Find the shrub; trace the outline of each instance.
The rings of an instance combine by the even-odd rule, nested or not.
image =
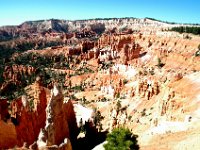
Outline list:
[[[198,49],[195,53],[196,58],[198,56],[200,56],[200,44],[198,45]]]
[[[92,119],[94,119],[94,123],[96,127],[101,127],[102,126],[101,122],[104,118],[101,114],[101,112],[96,110],[95,108],[94,114],[94,118]]]
[[[187,35],[183,38],[188,39],[190,39],[193,38],[188,35]]]
[[[161,68],[164,66],[164,62],[163,64],[160,58],[158,58],[157,61],[157,65],[160,69]]]
[[[124,128],[120,127],[122,128],[117,128],[112,131],[112,132],[108,134],[106,139],[107,141],[106,145],[105,143],[104,146],[105,150],[138,150],[139,148],[139,146],[137,142],[137,135],[133,135],[129,129]]]
[[[119,110],[120,110],[122,106],[121,105],[121,101],[118,100],[116,106],[117,104],[117,112],[119,112]]]
[[[200,50],[199,50],[195,52],[195,56],[198,57],[196,56],[200,56]]]
[[[124,79],[123,82],[124,86],[127,82],[128,84],[128,80],[126,79]]]
[[[77,85],[71,88],[74,90],[77,91],[84,91],[84,88],[83,90],[82,85]]]
[[[141,113],[141,115],[142,117],[146,115],[146,110],[145,107]]]

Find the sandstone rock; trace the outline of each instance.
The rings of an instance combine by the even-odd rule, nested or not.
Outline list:
[[[36,142],[35,142],[29,146],[29,149],[32,150],[38,150],[38,147]]]
[[[8,115],[8,104],[7,99],[0,99],[0,120],[5,120],[5,122],[8,118],[7,119]]]
[[[64,106],[63,100],[65,100],[61,91],[57,86],[58,85],[54,85],[53,89],[51,91],[51,96],[46,109],[46,124],[44,128],[40,132],[37,143],[40,150],[41,149],[50,149],[53,147],[56,149],[64,149],[68,150],[72,149],[71,146],[69,139],[63,140],[66,138],[70,138],[70,133],[69,129],[71,129],[75,130],[71,132],[76,136],[76,126],[72,126],[76,124],[75,116],[70,115],[74,114],[73,109],[70,109],[73,107],[71,103],[70,102],[68,103]],[[74,139],[73,134],[71,134],[71,139]],[[71,124],[69,128],[69,122]],[[63,142],[64,140],[64,144],[60,144]]]
[[[46,123],[45,130],[47,134],[47,146],[52,145],[59,145],[63,141],[65,137],[69,137],[69,131],[68,124],[66,119],[67,119],[63,111],[63,100],[64,98],[59,88],[54,85],[54,87],[52,90],[51,97],[46,109],[47,114],[47,118]]]
[[[81,48],[81,53],[85,53],[86,52],[94,47],[94,42],[88,41],[83,41],[80,46]]]
[[[177,73],[174,77],[173,82],[177,81],[183,78],[183,75],[181,73]]]
[[[17,144],[17,135],[14,124],[9,121],[7,122],[3,122],[5,121],[0,120],[0,149],[7,149],[13,147]]]
[[[1,139],[8,141],[3,144],[0,144],[3,148],[10,148],[16,146],[14,145],[22,146],[24,142],[26,142],[28,146],[29,145],[33,143],[36,140],[40,130],[43,126],[44,128],[46,115],[45,116],[46,100],[46,93],[43,88],[40,87],[40,93],[38,98],[39,98],[41,102],[39,106],[37,106],[37,111],[33,112],[32,112],[29,101],[27,101],[27,98],[23,97],[16,100],[12,101],[10,105],[11,109],[10,113],[11,117],[12,123],[10,122],[3,124],[0,129],[3,129],[8,128],[5,130],[1,132],[3,132],[8,131],[6,137],[3,133],[1,134],[0,135]],[[14,135],[10,137],[10,132]],[[5,128],[3,128],[3,125],[5,125]]]

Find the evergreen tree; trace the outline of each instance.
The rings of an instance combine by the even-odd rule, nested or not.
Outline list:
[[[185,26],[187,27],[183,26],[185,27],[181,26],[179,27],[174,27],[169,30],[171,31],[175,31],[181,33],[191,33],[195,35],[200,35],[200,27],[193,27]]]
[[[123,128],[117,128],[112,131],[112,132],[108,134],[106,139],[107,141],[106,145],[105,143],[104,146],[105,150],[138,150],[139,148],[139,146],[137,142],[137,136],[132,134],[129,129]]]

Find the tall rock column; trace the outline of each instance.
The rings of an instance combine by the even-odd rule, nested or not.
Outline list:
[[[69,137],[69,130],[68,126],[67,119],[63,110],[63,100],[64,98],[62,93],[55,84],[51,92],[51,96],[50,100],[46,109],[47,117],[45,129],[47,134],[47,146],[54,145],[58,145],[62,143],[65,138]]]

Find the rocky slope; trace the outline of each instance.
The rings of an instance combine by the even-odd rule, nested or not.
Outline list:
[[[39,38],[47,40],[53,40],[63,41],[57,46],[51,46],[47,48],[37,48],[12,54],[9,58],[4,60],[2,75],[5,83],[0,83],[1,93],[7,94],[8,89],[12,89],[9,83],[12,83],[14,86],[21,85],[23,80],[27,80],[27,84],[32,73],[38,76],[30,80],[35,80],[32,85],[24,85],[25,92],[23,96],[19,96],[8,105],[6,98],[1,98],[0,103],[0,111],[2,128],[0,128],[0,146],[3,148],[10,148],[16,146],[33,147],[37,146],[41,149],[61,148],[71,149],[71,145],[76,147],[92,148],[102,140],[95,142],[93,136],[100,137],[101,130],[111,132],[114,128],[122,126],[127,127],[134,133],[139,135],[138,139],[141,149],[183,149],[191,146],[195,149],[199,149],[199,144],[195,138],[199,138],[199,103],[200,87],[199,83],[200,71],[200,57],[196,55],[200,41],[200,37],[189,34],[181,34],[162,30],[172,27],[173,25],[148,19],[144,19],[124,18],[126,19],[105,19],[81,21],[66,21],[52,20],[33,22],[27,22],[18,27],[18,34],[23,30],[29,35],[28,41],[31,40],[31,36],[35,36],[34,40]],[[49,30],[46,34],[34,35],[36,33]],[[10,27],[9,32],[15,33],[15,27]],[[77,123],[82,133],[78,136]],[[62,91],[58,88],[58,84],[62,86]],[[8,134],[5,134],[4,130],[9,130]],[[72,32],[70,33],[59,33],[57,32]],[[85,146],[80,140],[86,142]],[[4,141],[10,139],[9,143]],[[47,82],[40,82],[45,79]],[[11,114],[11,120],[8,119]]]
[[[40,149],[47,149],[53,147],[59,149],[68,149],[68,150],[72,149],[71,146],[70,140],[74,140],[77,134],[77,127],[74,113],[73,106],[69,100],[66,104],[63,101],[63,96],[61,92],[55,86],[52,90],[51,97],[49,90],[44,88],[37,82],[29,88],[30,90],[29,92],[27,88],[28,96],[33,96],[33,100],[28,99],[27,96],[23,96],[19,99],[13,101],[10,105],[10,112],[11,120],[1,121],[0,136],[0,148],[11,148],[15,146],[22,146],[25,148],[29,148],[37,146]],[[38,140],[37,145],[35,142]],[[5,135],[5,131],[8,131]]]
[[[0,28],[0,38],[1,40],[10,39],[14,37],[25,36],[29,35],[30,34],[35,34],[47,32],[62,33],[62,32],[66,33],[70,33],[76,31],[80,31],[85,28],[93,31],[97,33],[101,33],[105,31],[114,29],[124,31],[127,29],[137,30],[144,31],[153,31],[157,30],[166,29],[174,26],[178,26],[178,24],[173,25],[171,24],[145,18],[144,19],[130,18],[111,18],[107,19],[102,19],[80,20],[75,21],[65,20],[58,20],[54,19],[48,20],[33,21],[29,21],[25,22],[18,26],[5,26]]]

